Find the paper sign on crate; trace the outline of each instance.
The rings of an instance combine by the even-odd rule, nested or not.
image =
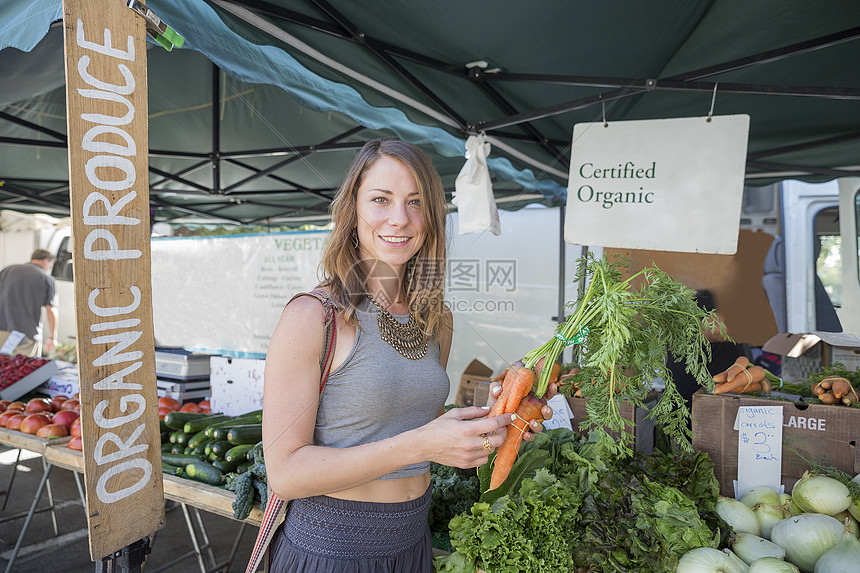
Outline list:
[[[546,403],[553,411],[552,418],[543,422],[544,428],[548,429],[565,428],[572,431],[571,418],[573,418],[573,414],[563,394],[557,394]]]
[[[753,487],[766,486],[778,491],[782,491],[781,477],[782,473],[782,442],[783,406],[763,405],[761,406],[745,406],[739,407],[733,428],[738,431],[738,478],[735,484],[736,499]]]

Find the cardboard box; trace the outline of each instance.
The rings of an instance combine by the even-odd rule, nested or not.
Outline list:
[[[265,359],[243,359],[220,356],[212,356],[210,360],[210,384],[211,390],[210,407],[213,412],[222,412],[229,415],[238,415],[252,411],[262,409]]]
[[[457,406],[485,405],[489,394],[489,384],[493,370],[475,358],[466,368],[461,376],[455,400]]]
[[[782,482],[787,492],[809,467],[804,458],[823,466],[832,466],[853,476],[860,472],[860,409],[834,405],[808,404],[780,401],[737,395],[713,395],[700,390],[693,397],[693,445],[695,449],[708,453],[715,465],[715,471],[722,495],[734,497],[733,481],[738,477],[738,432],[733,428],[739,406],[782,406],[784,415],[783,427],[782,470]]]
[[[58,372],[58,368],[55,361],[49,361],[42,366],[8,386],[0,390],[0,399],[7,400],[16,400],[41,385]]]
[[[48,395],[52,398],[59,395],[70,397],[79,392],[79,382],[77,364],[58,360],[54,360],[58,368],[58,372],[50,377],[48,381],[39,386],[38,391]]]
[[[653,419],[647,418],[648,413],[656,404],[659,396],[657,392],[650,392],[644,401],[645,407],[635,407],[629,403],[621,404],[620,411],[622,418],[634,422],[633,433],[635,450],[650,455],[653,451],[655,436],[655,424]],[[587,419],[586,408],[587,398],[567,397],[567,401],[572,413],[571,425],[576,432],[583,433],[580,429],[580,424]]]

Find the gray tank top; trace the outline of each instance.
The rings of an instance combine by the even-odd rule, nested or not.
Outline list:
[[[382,440],[421,426],[433,420],[443,408],[449,392],[449,378],[440,363],[440,347],[437,339],[430,342],[425,356],[417,360],[406,359],[381,338],[377,322],[376,307],[366,298],[356,311],[359,327],[356,332],[356,340],[344,363],[330,373],[319,404],[314,435],[314,444],[329,447],[348,447]],[[429,461],[406,466],[379,479],[391,479],[417,476],[429,471]],[[394,315],[399,321],[405,323],[407,316]]]

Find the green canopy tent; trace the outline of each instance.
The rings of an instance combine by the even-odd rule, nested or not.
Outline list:
[[[450,194],[462,163],[466,136],[484,131],[493,145],[490,167],[499,206],[512,209],[532,201],[563,204],[572,131],[576,123],[745,113],[751,116],[746,184],[759,185],[790,178],[818,181],[860,173],[860,3],[840,1],[767,0],[754,3],[737,0],[632,2],[628,1],[533,3],[506,1],[456,2],[277,0],[150,0],[147,5],[186,40],[185,47],[168,52],[154,44],[148,52],[150,103],[150,191],[153,222],[188,218],[248,224],[323,220],[332,195],[358,146],[371,137],[397,136],[423,146],[433,156]],[[0,16],[0,73],[5,87],[0,98],[0,208],[62,215],[68,213],[68,198],[60,0],[5,0]]]

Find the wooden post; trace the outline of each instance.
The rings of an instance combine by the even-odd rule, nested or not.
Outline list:
[[[95,562],[157,531],[165,523],[151,302],[146,49],[144,21],[118,0],[63,0],[64,13],[68,138],[78,360],[90,555]]]

